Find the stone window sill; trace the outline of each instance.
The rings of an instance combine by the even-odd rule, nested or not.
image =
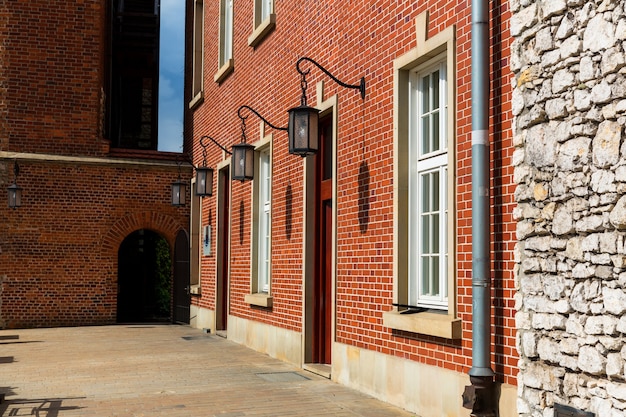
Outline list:
[[[395,309],[394,310],[383,313],[383,325],[390,328],[403,331],[449,339],[460,339],[462,335],[461,319],[445,314],[426,312],[410,314],[402,314]]]
[[[201,91],[189,102],[188,107],[191,110],[195,109],[200,104],[202,103],[204,98],[203,95],[203,91]]]
[[[214,81],[219,84],[225,80],[229,74],[233,72],[234,68],[234,62],[232,58],[231,58],[222,66],[214,76]]]
[[[273,305],[273,298],[271,295],[264,293],[254,293],[252,294],[246,294],[244,297],[244,301],[248,304],[267,308],[271,308]]]
[[[271,13],[260,25],[258,25],[248,39],[248,45],[252,47],[256,47],[275,27],[275,13]]]

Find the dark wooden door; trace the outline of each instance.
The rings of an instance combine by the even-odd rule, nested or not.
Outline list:
[[[174,311],[173,318],[174,322],[180,323],[189,324],[190,320],[190,296],[189,287],[190,283],[189,242],[187,231],[181,230],[177,235],[175,243],[174,254]]]
[[[229,168],[225,168],[219,171],[218,220],[217,243],[217,254],[218,258],[217,263],[216,312],[216,331],[227,331],[228,304],[229,262],[229,236],[230,214],[230,179]]]
[[[333,223],[332,212],[332,117],[326,117],[321,120],[319,128],[320,140],[319,139],[320,148],[316,156],[315,218],[316,242],[314,299],[313,325],[314,329],[313,335],[314,341],[312,354],[314,363],[331,364],[332,336],[332,316],[333,311],[332,298],[332,237]]]

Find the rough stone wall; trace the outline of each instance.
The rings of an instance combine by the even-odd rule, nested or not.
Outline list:
[[[552,416],[555,402],[603,416],[622,416],[626,414],[625,361],[626,357],[626,194],[626,145],[623,126],[626,122],[626,1],[591,0],[511,0],[511,33],[513,37],[511,64],[515,76],[512,108],[514,115],[515,166],[517,235],[516,264],[518,349],[520,356],[518,412],[522,416]]]

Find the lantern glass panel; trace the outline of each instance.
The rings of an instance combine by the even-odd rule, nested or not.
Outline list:
[[[289,110],[289,124],[288,128],[290,153],[305,156],[313,154],[318,150],[318,134],[319,110],[306,106],[300,106]]]
[[[232,157],[233,169],[233,173],[232,180],[252,180],[254,176],[254,146],[245,143],[241,143],[233,146],[233,153]]]
[[[20,207],[21,205],[21,195],[22,191],[21,187],[17,186],[16,184],[12,184],[12,185],[8,187],[8,203],[9,207],[13,208]]]
[[[183,206],[185,203],[185,183],[179,180],[179,181],[172,183],[172,206]]]
[[[196,170],[196,195],[201,196],[212,196],[213,176],[213,169],[208,167],[198,167]]]

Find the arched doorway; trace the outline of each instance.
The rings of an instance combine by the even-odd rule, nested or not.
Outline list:
[[[127,236],[120,246],[118,253],[118,286],[117,309],[117,322],[125,322],[169,321],[171,314],[171,257],[169,245],[165,239],[157,233],[144,229],[140,229]]]

